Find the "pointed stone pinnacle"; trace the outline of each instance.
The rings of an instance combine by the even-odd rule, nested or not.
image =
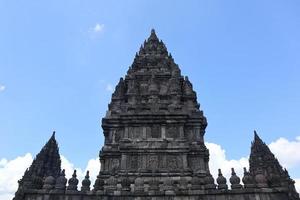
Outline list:
[[[259,137],[255,129],[254,131],[254,137],[255,141],[257,139],[259,139]]]
[[[262,139],[260,138],[255,129],[254,131],[254,142],[258,142],[263,143]]]
[[[151,30],[150,38],[149,36],[148,41],[155,41],[159,42],[159,41],[154,29]]]
[[[51,138],[55,139],[55,133],[57,132],[53,131]]]
[[[155,34],[155,29],[153,27],[151,30],[151,34]]]

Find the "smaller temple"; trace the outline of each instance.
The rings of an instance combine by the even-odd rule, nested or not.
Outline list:
[[[42,189],[44,182],[45,177],[52,176],[54,180],[59,177],[61,170],[61,161],[59,153],[59,150],[57,142],[55,138],[55,133],[54,131],[51,137],[41,150],[36,156],[31,165],[25,172],[23,176],[19,181],[19,187],[15,195],[14,200],[19,200],[24,199],[24,191],[28,189]]]
[[[282,167],[279,162],[269,148],[261,139],[258,135],[256,131],[254,131],[254,140],[251,146],[251,152],[249,162],[250,170],[249,168],[250,173],[254,176],[258,187],[272,187],[274,188],[279,187],[283,187],[288,188],[290,198],[295,199],[299,198],[299,194],[297,193],[294,184],[296,183],[290,177],[287,170]]]

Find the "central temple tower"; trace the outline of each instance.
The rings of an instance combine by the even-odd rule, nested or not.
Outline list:
[[[209,159],[209,154],[203,139],[207,122],[203,114],[197,101],[197,97],[191,83],[187,77],[183,77],[179,68],[172,58],[163,42],[157,37],[153,29],[150,36],[141,47],[127,73],[124,79],[121,78],[115,89],[106,115],[102,120],[102,126],[105,138],[105,143],[100,153],[101,168],[99,177],[104,180],[113,176],[124,177],[122,176],[130,177],[134,179],[139,176],[146,181],[155,177],[161,181],[166,177],[171,177],[175,180],[180,177],[185,177],[189,180],[196,176],[204,182],[204,178],[210,175],[208,163]]]

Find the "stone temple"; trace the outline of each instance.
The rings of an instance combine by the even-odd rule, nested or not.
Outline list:
[[[115,89],[106,115],[102,120],[102,126],[105,139],[104,145],[100,151],[100,158],[101,168],[95,182],[91,183],[88,171],[84,180],[77,180],[76,171],[68,181],[65,177],[65,171],[61,169],[61,162],[57,143],[54,134],[36,157],[20,181],[14,200],[129,200],[133,199],[140,200],[251,200],[299,200],[299,196],[295,189],[294,182],[290,177],[287,170],[283,169],[268,147],[255,132],[249,159],[250,168],[245,170],[242,178],[238,177],[233,168],[229,180],[225,179],[220,169],[218,177],[213,177],[209,169],[209,152],[204,143],[204,137],[207,121],[198,103],[196,94],[189,79],[181,75],[181,71],[164,44],[156,35],[153,29],[150,36],[141,47],[127,73],[124,78],[121,78]]]

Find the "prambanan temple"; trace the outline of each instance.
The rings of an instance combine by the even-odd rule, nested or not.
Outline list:
[[[105,139],[104,145],[100,151],[99,158],[101,168],[95,182],[91,183],[88,171],[83,180],[78,180],[75,170],[71,179],[66,179],[64,169],[61,169],[61,162],[57,143],[54,134],[36,157],[21,179],[14,200],[145,200],[258,200],[299,200],[299,195],[295,189],[294,182],[286,171],[279,163],[268,147],[259,137],[256,132],[251,147],[251,154],[249,158],[249,169],[244,168],[244,175],[240,179],[233,169],[229,180],[225,179],[220,169],[217,177],[213,177],[209,169],[209,151],[204,144],[204,137],[207,121],[197,101],[197,97],[192,85],[187,77],[182,76],[181,71],[164,44],[157,36],[153,29],[150,36],[144,43],[135,57],[124,78],[121,78],[114,91],[106,115],[102,120],[102,126]]]

